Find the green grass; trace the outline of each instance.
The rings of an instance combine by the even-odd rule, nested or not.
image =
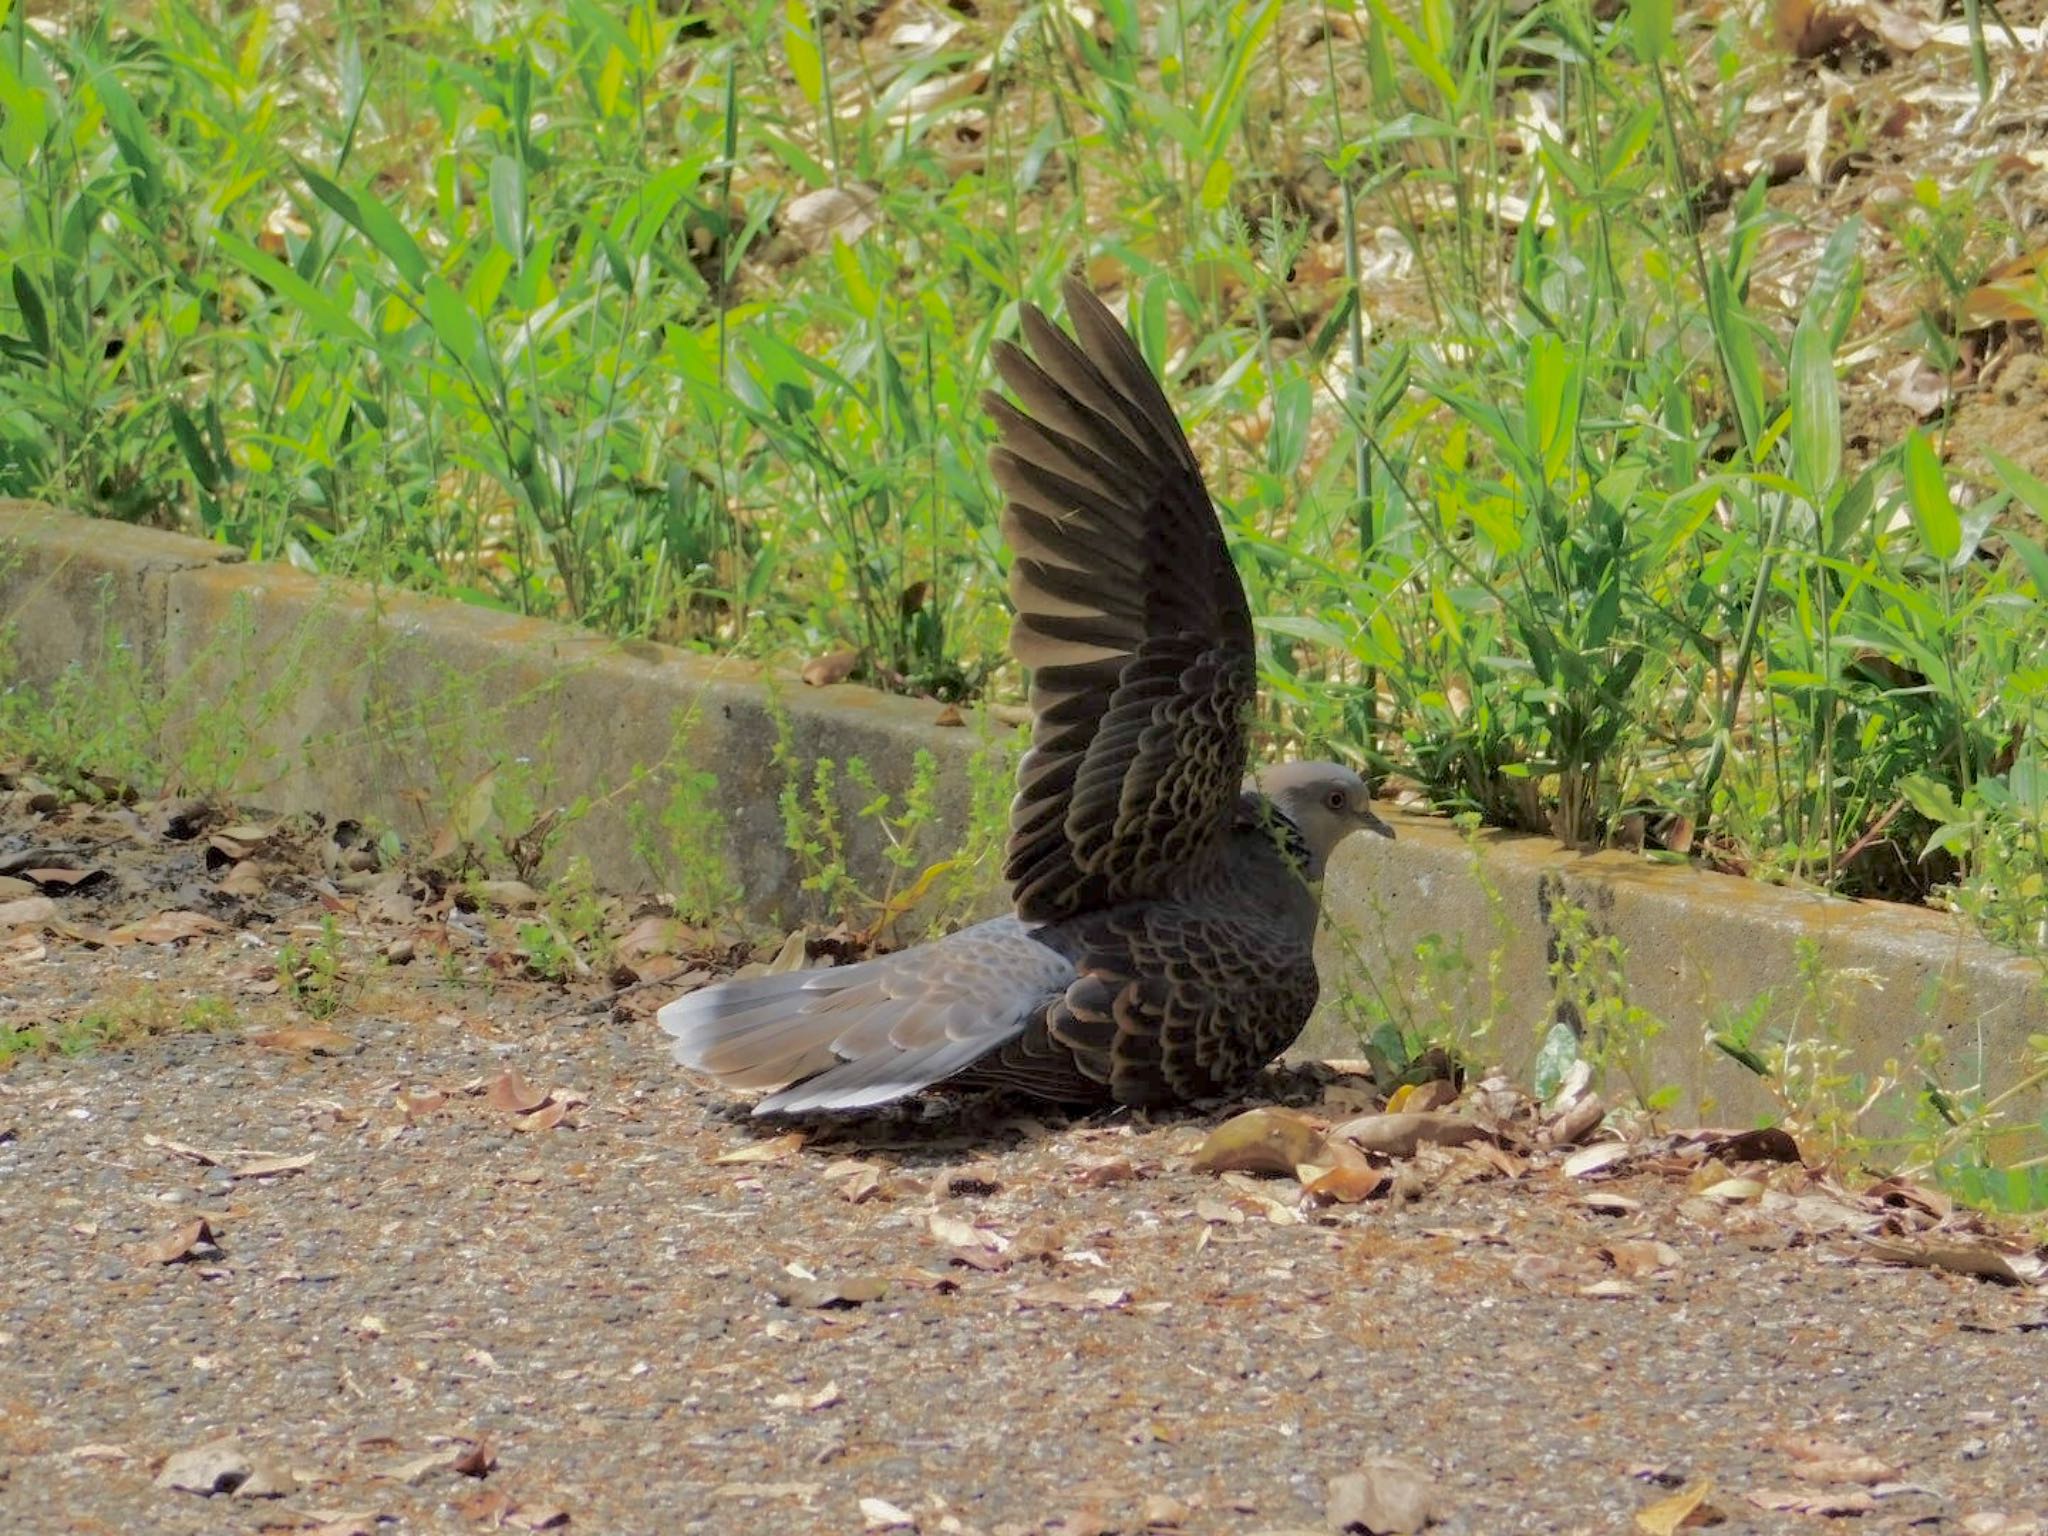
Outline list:
[[[77,1016],[12,1026],[0,1026],[0,1072],[19,1058],[32,1055],[78,1056],[105,1049],[118,1049],[144,1038],[176,1033],[214,1033],[237,1022],[234,1008],[226,999],[202,994],[177,1005],[155,993],[106,1001]]]
[[[1967,302],[1993,263],[2023,252],[2026,216],[1975,176],[1921,175],[1863,224],[1798,189],[1723,171],[1753,150],[1758,96],[1811,81],[1728,14],[1705,22],[1643,0],[1604,20],[1589,3],[1106,1],[1089,27],[1060,6],[858,13],[802,5],[512,2],[485,9],[400,0],[275,22],[263,8],[175,1],[72,9],[48,26],[0,4],[0,491],[202,531],[267,556],[712,649],[793,658],[851,646],[868,681],[945,696],[1014,693],[983,411],[990,348],[1075,265],[1120,297],[1201,450],[1261,626],[1264,749],[1328,751],[1408,778],[1439,807],[1585,844],[1613,840],[1854,893],[1952,902],[2000,941],[2040,949],[2047,868],[2048,484],[1956,435],[1958,384],[1923,426],[1873,441],[1844,422],[1871,399],[1872,346],[1914,351],[1945,380],[1981,349]],[[836,192],[860,212],[851,244],[808,238],[800,214]],[[1881,112],[1856,108],[1829,150],[1872,149]],[[1988,81],[1984,42],[1952,63],[1956,84]]]

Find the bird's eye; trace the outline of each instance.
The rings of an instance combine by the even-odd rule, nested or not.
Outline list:
[[[1348,808],[1349,800],[1347,792],[1342,789],[1332,789],[1326,796],[1326,804],[1332,811],[1341,811]]]

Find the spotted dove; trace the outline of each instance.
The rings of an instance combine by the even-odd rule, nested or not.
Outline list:
[[[1031,673],[1032,742],[1020,765],[1005,872],[1015,911],[914,948],[841,967],[737,979],[683,996],[659,1012],[679,1061],[733,1089],[772,1089],[754,1108],[760,1114],[869,1109],[931,1088],[1008,1088],[1058,1102],[1157,1105],[1232,1093],[1294,1041],[1319,992],[1311,951],[1319,904],[1313,889],[1335,844],[1355,829],[1391,835],[1358,775],[1333,763],[1285,763],[1246,777],[1247,717],[1256,690],[1249,609],[1194,456],[1159,386],[1128,334],[1085,286],[1070,278],[1065,291],[1073,338],[1028,305],[1021,320],[1028,351],[999,343],[995,362],[1016,400],[986,399],[1001,436],[990,463],[1008,502],[1001,526],[1012,551],[1013,651]]]

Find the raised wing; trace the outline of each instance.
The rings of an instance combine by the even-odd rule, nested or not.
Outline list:
[[[1012,550],[1013,652],[1032,671],[1033,738],[1020,769],[1005,873],[1020,917],[1051,920],[1165,892],[1176,874],[1226,833],[1246,766],[1246,718],[1256,687],[1249,609],[1193,454],[1159,386],[1128,334],[1085,286],[1069,277],[1064,293],[1078,343],[1029,306],[1022,315],[1029,352],[1001,343],[995,361],[1019,404],[991,396],[986,403],[1001,433],[990,464],[1008,500],[1002,527]]]

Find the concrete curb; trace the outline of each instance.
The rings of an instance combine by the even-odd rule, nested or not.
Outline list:
[[[848,685],[811,690],[783,674],[456,604],[250,564],[208,542],[0,502],[0,626],[11,626],[15,678],[46,687],[72,666],[103,666],[109,639],[126,645],[164,701],[163,733],[175,753],[272,809],[344,814],[429,839],[447,821],[588,801],[558,844],[621,889],[659,883],[714,907],[721,898],[706,869],[724,867],[753,917],[791,922],[907,885],[929,861],[955,855],[961,826],[993,827],[1006,796],[1014,731],[936,727],[937,707]],[[1475,1041],[1478,1054],[1524,1070],[1560,1011],[1597,1041],[1624,1009],[1635,1009],[1615,1038],[1654,1034],[1648,1058],[1608,1063],[1642,1092],[1674,1084],[1694,1111],[1744,1119],[1772,1108],[1757,1079],[1710,1043],[1711,1033],[1753,1021],[1759,1045],[1787,1038],[1816,1070],[1918,1081],[1913,1051],[1926,1037],[1935,1073],[1950,1090],[2017,1078],[2032,1035],[2048,1033],[2048,981],[2041,966],[1986,945],[1949,916],[1788,891],[1615,853],[1571,854],[1542,839],[1460,834],[1443,822],[1401,816],[1399,840],[1353,839],[1334,862],[1327,885],[1326,1001],[1298,1051],[1355,1056],[1361,1032],[1392,1024]],[[873,796],[843,781],[856,758],[899,807],[923,760],[934,813],[896,848],[879,818],[858,813]],[[814,826],[815,855],[792,853],[780,801],[793,783],[804,805],[817,800],[821,762],[844,846]],[[995,861],[986,847],[945,893],[953,912],[989,909]],[[1911,1106],[1905,1092],[1878,1119],[1895,1127]],[[846,883],[822,892],[820,872],[834,865]]]

